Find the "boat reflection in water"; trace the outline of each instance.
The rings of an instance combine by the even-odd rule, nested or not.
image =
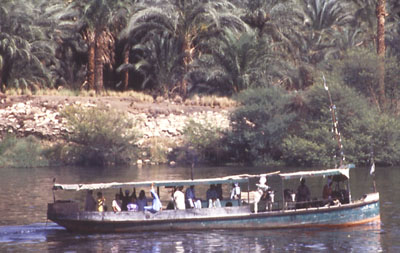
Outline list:
[[[232,230],[188,231],[174,231],[110,234],[80,234],[58,231],[56,235],[52,233],[47,236],[47,250],[51,252],[61,248],[63,251],[118,252],[128,251],[135,252],[225,252],[229,249],[230,252],[241,252],[246,251],[255,253],[270,252],[338,252],[382,252],[380,223],[363,225],[339,229],[324,228],[308,229],[284,229],[262,230]]]
[[[127,187],[152,187],[152,192],[156,192],[153,187],[157,187],[158,196],[160,196],[160,187],[168,188],[180,186],[216,185],[221,184],[231,185],[240,184],[250,190],[250,178],[258,177],[265,180],[260,180],[259,189],[269,189],[264,184],[267,176],[279,175],[282,181],[301,178],[330,177],[336,184],[336,194],[333,199],[324,200],[316,198],[293,202],[292,198],[285,198],[285,191],[282,192],[282,199],[277,201],[272,197],[272,193],[268,196],[261,191],[260,197],[250,198],[250,192],[238,199],[222,199],[220,207],[206,208],[209,204],[208,200],[203,201],[202,208],[189,208],[185,210],[164,210],[156,212],[150,212],[146,211],[134,212],[125,211],[117,212],[110,211],[106,212],[84,211],[79,210],[79,203],[72,201],[57,201],[48,204],[48,218],[72,232],[97,233],[109,233],[155,231],[201,230],[224,229],[252,229],[330,227],[328,228],[344,227],[380,221],[379,192],[367,193],[359,200],[352,200],[349,184],[349,170],[355,165],[348,165],[335,169],[286,173],[272,173],[260,175],[251,175],[245,174],[218,178],[146,182],[83,184],[55,184],[53,190],[83,191],[88,190],[100,190]],[[340,188],[340,184],[346,184],[345,188]],[[165,208],[170,199],[164,201]],[[251,195],[257,196],[257,192]],[[263,200],[261,195],[266,196]]]

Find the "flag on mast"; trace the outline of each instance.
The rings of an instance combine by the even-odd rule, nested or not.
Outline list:
[[[375,163],[373,162],[370,169],[370,175],[373,175],[375,172]]]

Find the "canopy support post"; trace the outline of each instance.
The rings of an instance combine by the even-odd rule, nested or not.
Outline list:
[[[281,180],[282,184],[282,190],[281,188],[282,196],[282,204],[283,202],[282,210],[286,210],[286,200],[284,194],[284,180]]]
[[[247,194],[249,196],[247,196],[249,207],[250,205],[250,181],[248,178],[248,180],[247,187],[248,185]]]
[[[351,199],[351,194],[350,185],[349,181],[350,181],[348,178],[347,183],[347,187],[349,195],[349,202],[350,204],[352,200]]]
[[[53,178],[53,184],[52,191],[54,204],[56,202],[55,193],[55,189],[54,185],[56,180],[56,178]]]

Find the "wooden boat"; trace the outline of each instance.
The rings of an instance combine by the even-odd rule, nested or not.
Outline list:
[[[94,211],[90,212],[79,210],[79,204],[75,201],[69,201],[58,200],[48,204],[47,218],[71,231],[89,233],[127,232],[175,230],[239,229],[262,229],[285,228],[320,227],[344,227],[380,221],[379,193],[375,192],[366,194],[360,199],[353,201],[349,190],[342,190],[342,197],[337,199],[335,204],[330,204],[317,199],[307,202],[304,207],[298,208],[295,203],[284,198],[284,193],[282,189],[282,199],[277,201],[269,199],[258,203],[258,213],[254,212],[254,204],[250,199],[249,191],[241,199],[231,200],[223,200],[220,208],[208,208],[177,210],[163,210],[153,213],[147,211],[137,212],[128,211],[116,212],[109,211],[103,212]],[[54,184],[53,190],[64,190],[73,191],[96,190],[126,187],[149,187],[153,184],[159,192],[162,187],[221,184],[228,184],[239,183],[242,189],[250,187],[250,179],[262,175],[237,175],[222,178],[145,182],[112,183],[104,184]],[[355,166],[348,165],[337,169],[288,173],[272,173],[284,180],[312,177],[332,177],[338,184],[349,179],[349,169]],[[229,206],[225,205],[230,202]]]

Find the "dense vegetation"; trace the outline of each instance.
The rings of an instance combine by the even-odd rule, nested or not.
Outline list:
[[[217,129],[205,130],[208,126],[189,125],[186,132],[199,150],[207,151],[201,156],[207,160],[218,160],[222,157],[233,157],[240,162],[260,162],[283,161],[293,164],[333,164],[332,153],[337,152],[332,138],[328,96],[322,86],[322,74],[326,75],[338,112],[340,130],[344,138],[344,153],[349,161],[367,164],[373,151],[376,162],[389,165],[399,164],[399,113],[400,45],[400,3],[396,0],[377,1],[373,0],[211,0],[26,0],[0,0],[0,84],[3,91],[12,88],[28,89],[35,92],[41,89],[63,87],[73,89],[89,89],[101,93],[105,90],[139,90],[155,96],[173,97],[177,95],[185,99],[195,94],[210,94],[236,97],[241,105],[232,115],[232,130],[227,134]],[[376,7],[378,2],[386,3],[384,47],[377,22],[384,10]],[[214,156],[215,152],[226,152],[223,156]],[[214,153],[208,147],[218,148]],[[126,140],[116,141],[121,145]]]
[[[66,163],[103,166],[108,165],[128,164],[135,160],[137,152],[136,151],[139,132],[136,128],[133,120],[129,120],[125,115],[115,111],[106,107],[96,107],[82,108],[79,106],[70,106],[63,110],[61,115],[68,121],[67,126],[72,131],[66,135],[66,145],[61,146],[61,152],[60,157]]]

